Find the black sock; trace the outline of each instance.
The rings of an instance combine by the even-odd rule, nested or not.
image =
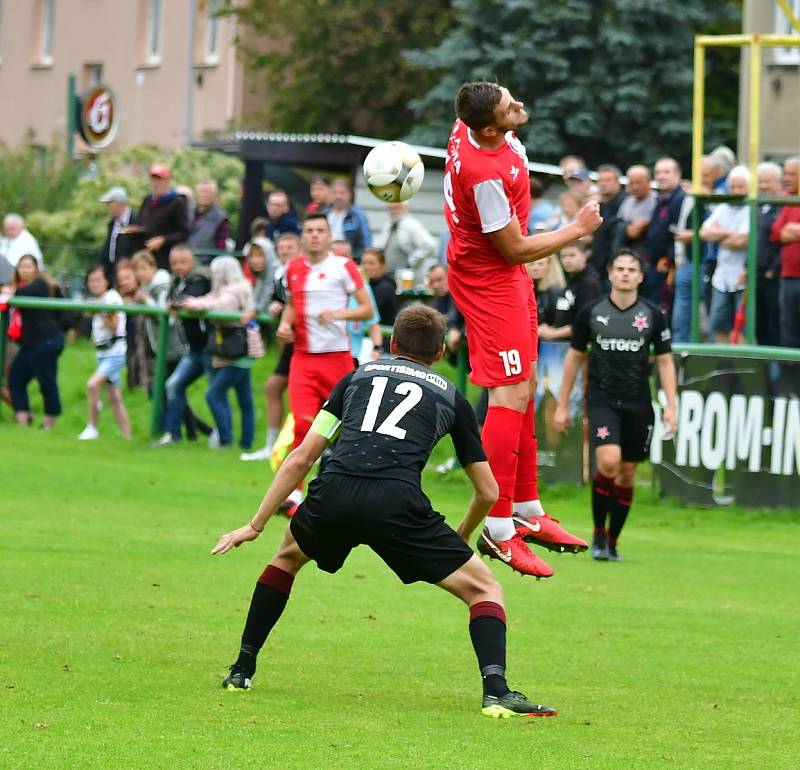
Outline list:
[[[608,537],[610,545],[615,545],[624,526],[632,504],[633,494],[633,487],[621,487],[615,484],[613,489],[614,493],[611,504],[610,526],[608,532]]]
[[[484,695],[502,696],[509,691],[505,677],[506,655],[506,632],[505,613],[501,606],[493,602],[481,602],[470,607],[470,622],[469,627],[471,640],[477,657],[482,677]]]
[[[606,528],[606,520],[607,514],[611,509],[611,500],[613,493],[614,484],[613,480],[596,471],[594,477],[592,492],[592,513],[595,533],[604,532]]]
[[[280,617],[287,603],[293,580],[293,576],[271,565],[265,569],[255,587],[241,641],[240,653],[236,663],[252,676],[255,671],[256,658],[272,629]]]

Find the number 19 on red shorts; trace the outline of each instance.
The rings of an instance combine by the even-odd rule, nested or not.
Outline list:
[[[502,362],[506,378],[507,377],[515,377],[521,374],[522,370],[522,366],[520,354],[517,349],[501,350],[498,354]]]

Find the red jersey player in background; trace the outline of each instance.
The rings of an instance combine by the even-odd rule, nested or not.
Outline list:
[[[527,122],[528,114],[504,87],[487,81],[462,84],[455,101],[456,119],[449,140],[444,182],[445,212],[451,235],[448,247],[449,283],[452,297],[465,319],[473,383],[489,388],[489,407],[482,434],[483,446],[499,488],[499,500],[489,513],[477,550],[510,566],[517,571],[538,577],[549,577],[554,571],[524,544],[531,541],[555,551],[579,551],[587,549],[587,543],[563,530],[541,507],[537,482],[537,444],[534,433],[533,396],[536,378],[531,366],[537,357],[537,316],[532,284],[523,265],[548,256],[594,231],[602,223],[597,202],[586,204],[573,223],[551,233],[526,236],[530,204],[530,188],[525,148],[512,132]]]
[[[313,212],[306,215],[302,230],[303,256],[296,257],[287,263],[284,279],[287,300],[276,335],[284,343],[294,343],[288,382],[289,406],[294,419],[294,436],[293,449],[299,446],[309,429],[314,418],[339,380],[355,368],[347,328],[347,321],[368,320],[374,316],[373,306],[358,268],[353,260],[331,253],[331,231],[325,214]],[[302,491],[298,488],[287,500],[286,507],[290,515],[302,499]],[[354,295],[358,306],[348,309],[349,295]]]

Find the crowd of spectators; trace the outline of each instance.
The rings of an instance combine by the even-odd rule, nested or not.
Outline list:
[[[264,385],[267,407],[266,447],[251,453],[255,433],[251,370],[260,343],[279,344],[268,330],[259,334],[254,321],[263,312],[278,321],[285,305],[284,272],[288,262],[302,253],[301,218],[309,213],[324,214],[330,227],[332,253],[359,262],[374,312],[372,318],[348,323],[355,358],[364,339],[369,341],[360,357],[384,355],[380,326],[392,326],[404,288],[427,288],[430,301],[448,317],[447,351],[451,362],[464,339],[463,320],[448,295],[445,234],[439,243],[405,203],[389,204],[384,226],[374,235],[366,213],[356,206],[347,180],[317,175],[310,180],[307,203],[301,212],[283,189],[268,191],[262,215],[251,222],[249,240],[235,258],[228,217],[220,205],[216,181],[207,178],[192,188],[174,184],[169,167],[155,164],[149,171],[150,191],[137,207],[122,186],[113,186],[100,199],[109,214],[105,238],[86,277],[86,292],[105,305],[145,304],[161,308],[230,311],[241,315],[236,323],[170,316],[166,383],[163,393],[153,393],[158,319],[120,311],[94,314],[90,334],[97,353],[96,370],[87,382],[88,420],[80,439],[97,439],[101,395],[104,389],[121,435],[131,435],[120,382],[124,368],[128,388],[140,387],[165,404],[162,446],[205,435],[212,447],[234,444],[228,392],[233,389],[240,411],[242,459],[266,459],[277,438],[283,419],[292,344],[283,345],[277,366]],[[591,236],[527,267],[536,288],[541,340],[568,340],[578,310],[607,290],[606,266],[615,251],[627,246],[643,257],[647,271],[640,295],[662,307],[670,321],[675,342],[689,342],[692,311],[692,194],[676,160],[661,157],[652,168],[635,164],[625,171],[606,163],[592,176],[581,158],[569,155],[561,160],[563,193],[548,195],[543,180],[531,177],[530,233],[546,232],[569,223],[588,200],[598,200],[604,224]],[[749,208],[736,200],[702,204],[700,319],[705,338],[722,344],[740,339],[746,288],[748,242],[754,236],[757,247],[757,343],[800,347],[800,206],[781,205],[781,196],[797,194],[800,158],[792,157],[781,166],[769,161],[758,165],[758,191],[766,201],[757,208],[757,232],[751,235]],[[57,311],[12,311],[8,331],[4,394],[20,423],[32,423],[27,390],[35,378],[44,396],[44,427],[51,429],[61,411],[56,369],[67,331],[76,320]],[[5,215],[0,250],[0,285],[23,296],[63,297],[60,287],[46,272],[41,248],[19,214]],[[747,196],[750,174],[724,146],[702,158],[702,193]],[[208,381],[206,400],[215,422],[210,426],[197,416],[186,399],[188,386],[204,376]]]
[[[621,169],[608,163],[599,167],[595,184],[580,158],[568,155],[560,162],[565,189],[555,206],[546,196],[541,180],[533,179],[530,233],[550,231],[570,222],[582,205],[593,199],[599,201],[603,224],[583,245],[588,255],[587,266],[581,270],[582,297],[576,299],[578,308],[591,298],[598,280],[602,291],[607,290],[606,267],[611,255],[624,246],[641,255],[647,268],[640,294],[666,312],[675,342],[690,342],[692,309],[692,212],[694,208],[691,182],[683,178],[681,166],[672,158],[660,158],[651,170],[645,165],[634,165],[626,170],[624,187]],[[757,171],[758,196],[768,199],[758,207],[756,241],[756,336],[757,344],[790,347],[800,347],[800,207],[776,201],[784,195],[798,195],[799,157],[789,157],[782,166],[770,161],[759,164]],[[697,309],[704,339],[721,344],[742,340],[746,314],[747,258],[750,235],[750,208],[742,202],[727,200],[719,203],[704,201],[701,207],[701,304]],[[728,147],[719,147],[702,159],[702,194],[747,196],[751,179],[748,167],[738,165],[734,154]],[[561,268],[568,276],[556,305],[576,301],[570,266],[575,250],[571,247],[558,256]],[[567,331],[555,332],[545,319],[542,339],[564,339]],[[541,316],[547,319],[551,301],[546,298]],[[533,268],[535,280],[540,280],[544,266]],[[587,280],[585,270],[594,277]]]

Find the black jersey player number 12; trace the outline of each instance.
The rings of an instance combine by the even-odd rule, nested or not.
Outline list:
[[[394,392],[405,397],[389,414],[377,428],[375,427],[379,409],[387,387],[388,378],[379,376],[371,379],[372,389],[360,430],[366,432],[375,432],[403,440],[408,432],[398,426],[399,421],[415,406],[421,401],[423,393],[422,389],[418,384],[411,382],[401,382],[395,387]]]

